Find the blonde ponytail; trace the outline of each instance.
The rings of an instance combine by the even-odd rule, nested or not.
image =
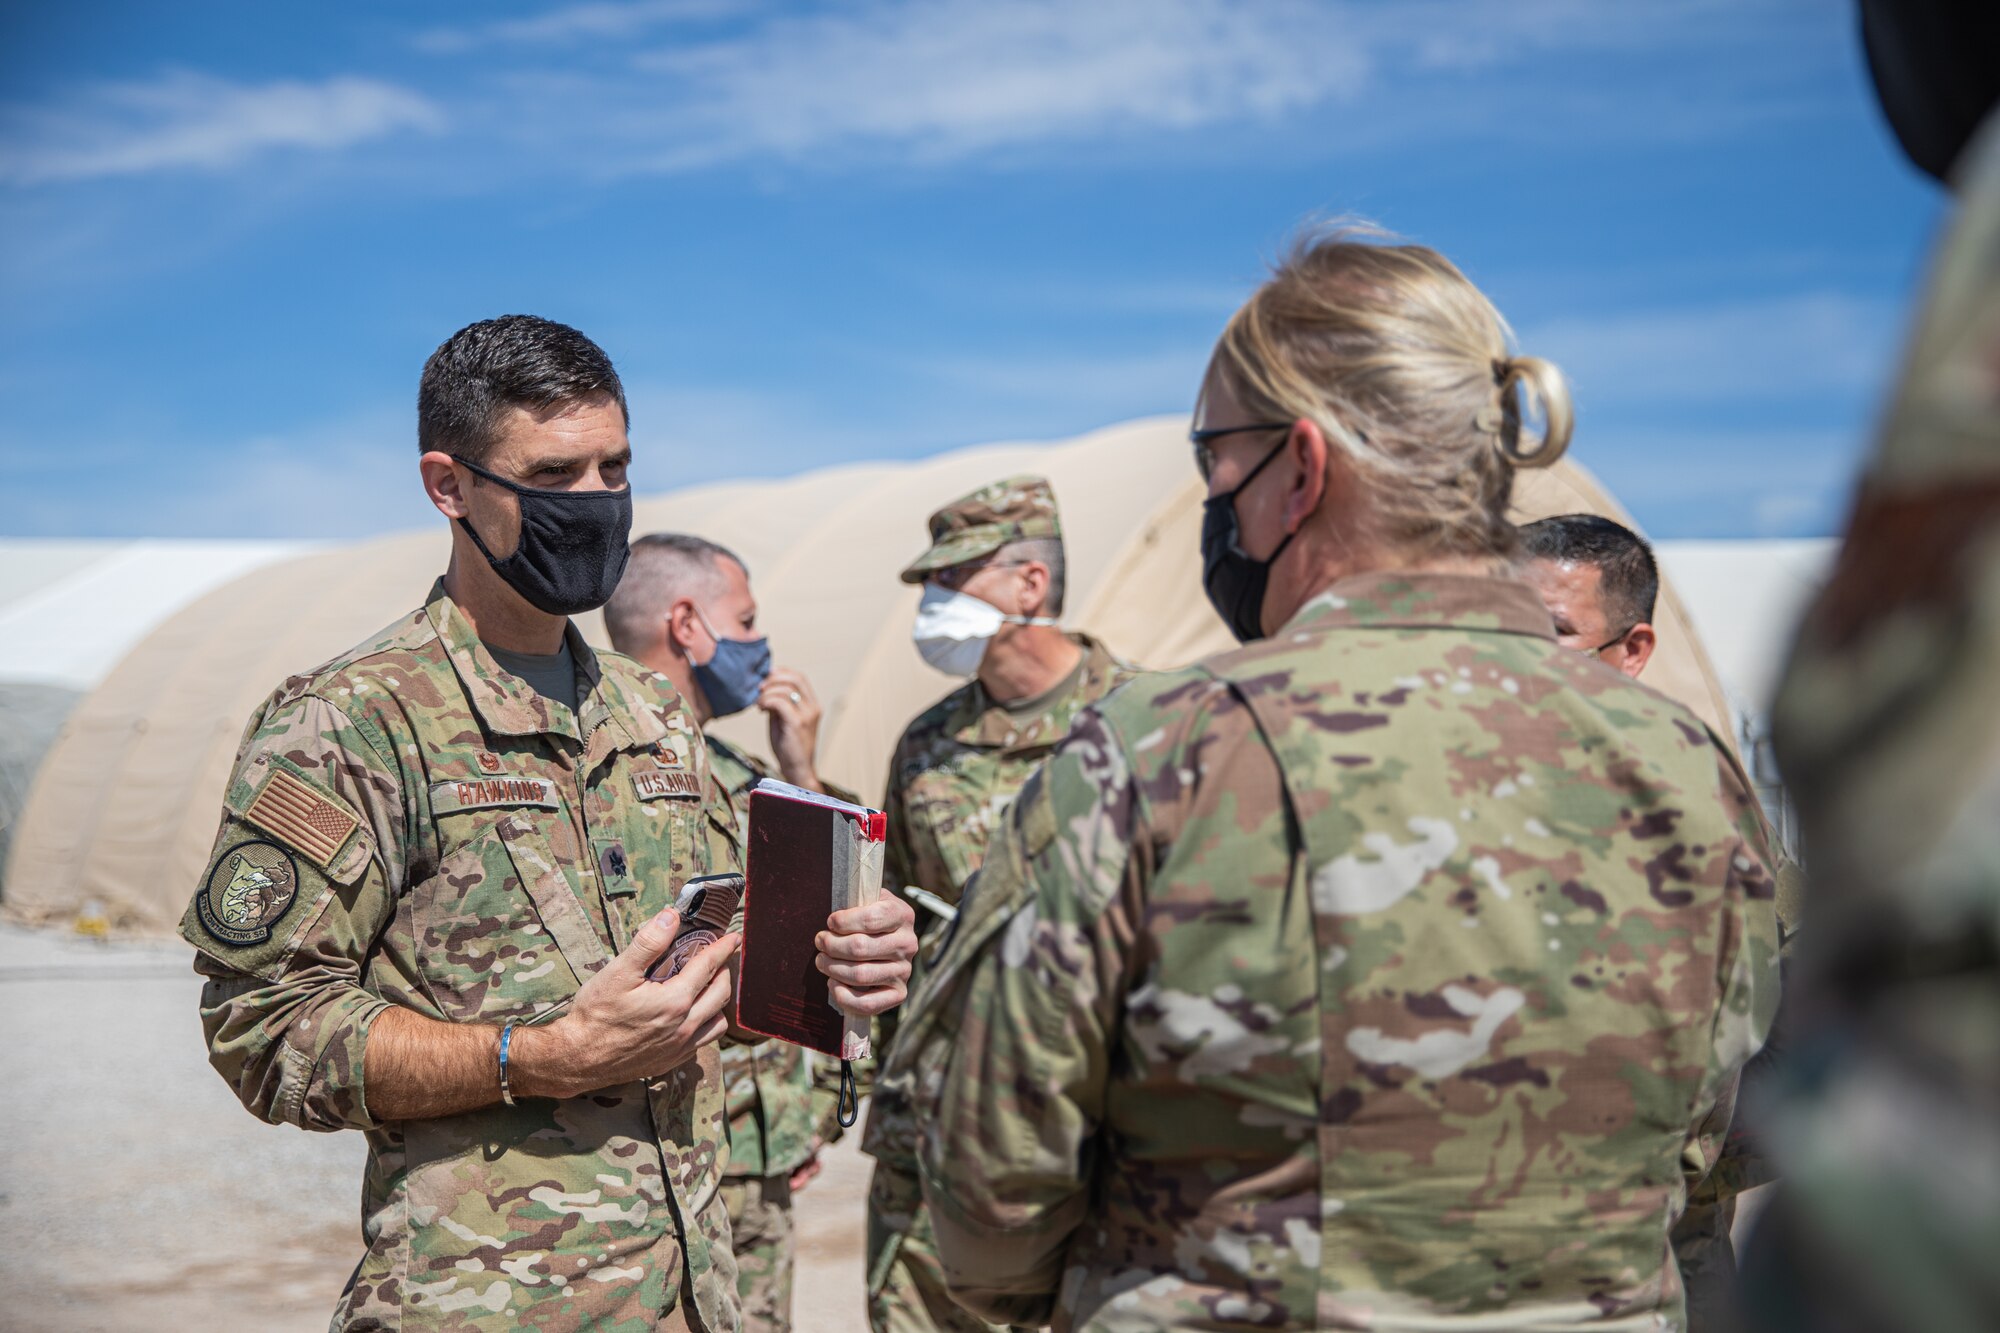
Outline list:
[[[1573,409],[1566,378],[1555,364],[1535,356],[1502,357],[1494,363],[1498,387],[1500,419],[1494,444],[1506,461],[1515,468],[1539,468],[1553,465],[1567,449],[1573,430]],[[1544,424],[1540,433],[1523,433],[1523,399],[1538,410]]]
[[[1254,414],[1267,419],[1312,419],[1370,485],[1381,538],[1414,554],[1512,555],[1515,538],[1507,513],[1515,468],[1548,466],[1563,456],[1575,423],[1567,382],[1556,366],[1540,358],[1512,353],[1508,326],[1490,302],[1449,260],[1427,247],[1393,244],[1371,228],[1342,226],[1304,234],[1270,278],[1232,318],[1217,347],[1216,362]]]

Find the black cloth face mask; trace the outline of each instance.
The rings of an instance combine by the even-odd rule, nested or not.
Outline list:
[[[1289,437],[1273,448],[1232,490],[1205,499],[1201,540],[1204,590],[1214,608],[1239,642],[1247,643],[1265,637],[1260,618],[1271,568],[1297,533],[1288,533],[1267,558],[1259,560],[1246,554],[1240,546],[1240,528],[1234,500],[1289,443]]]
[[[517,494],[522,528],[515,552],[497,560],[465,517],[457,519],[496,573],[534,607],[552,615],[569,616],[605,605],[618,585],[629,557],[629,537],[632,521],[631,486],[615,491],[552,491],[519,485],[462,458],[454,457],[474,474]]]

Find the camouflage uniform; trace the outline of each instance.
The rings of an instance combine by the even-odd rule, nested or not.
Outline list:
[[[1023,473],[990,483],[940,508],[929,517],[930,546],[898,575],[903,583],[921,584],[938,571],[978,560],[1015,541],[1061,537],[1060,518],[1052,487],[1046,478]]]
[[[715,1048],[666,1075],[565,1100],[530,1098],[494,1103],[459,1116],[383,1122],[367,1109],[364,1051],[373,1020],[392,1004],[439,1021],[486,1024],[549,1022],[689,877],[709,870],[704,746],[682,702],[665,680],[566,631],[578,670],[579,711],[547,700],[499,668],[439,583],[423,607],[356,649],[279,687],[251,720],[230,782],[211,866],[181,926],[206,980],[200,1005],[212,1063],[256,1115],[314,1130],[361,1129],[369,1142],[362,1215],[367,1249],[333,1317],[334,1329],[736,1329],[735,1265],[718,1184],[728,1156]]]
[[[1768,1121],[1784,1181],[1752,1244],[1752,1286],[1794,1308],[1760,1311],[1762,1326],[1806,1329],[1903,1327],[1942,1333],[2000,1328],[2000,955],[2000,507],[2000,112],[1954,166],[1961,209],[1936,259],[1893,403],[1863,478],[1833,576],[1806,617],[1772,715],[1778,757],[1799,811],[1811,877],[1813,924],[1799,946],[1795,1050],[1813,1054],[1788,1072],[1789,1093]],[[1761,1275],[1756,1251],[1768,1244],[1783,1257]]]
[[[1728,749],[1689,712],[1607,667],[1558,648],[1535,592],[1515,581],[1436,574],[1371,574],[1342,579],[1269,640],[1133,684],[1080,717],[1070,739],[1023,791],[910,1015],[884,1078],[911,1080],[922,1126],[922,1181],[954,1296],[989,1316],[1075,1328],[1661,1329],[1679,1323],[1681,1296],[1666,1237],[1684,1198],[1721,1148],[1702,1123],[1764,1035],[1776,994],[1773,888],[1752,790]]]
[[[885,857],[885,881],[892,886],[916,885],[955,905],[982,859],[990,836],[1022,785],[1065,736],[1076,714],[1137,673],[1090,636],[1072,634],[1083,655],[1075,674],[1045,698],[1010,707],[994,702],[975,679],[920,714],[905,730],[892,757],[885,799],[889,828]],[[919,906],[918,919],[929,939],[939,936],[937,917]]]
[[[751,1045],[725,1044],[720,1055],[727,1110],[730,1158],[721,1189],[730,1219],[745,1333],[782,1333],[790,1328],[795,1250],[790,1175],[813,1158],[816,1139],[831,1142],[839,1136],[838,1122],[816,1096],[812,1055],[800,1047],[776,1040]],[[741,861],[750,789],[771,771],[768,765],[711,735],[708,739],[709,771],[717,792],[709,807],[715,834],[724,845],[712,859]],[[853,799],[848,792],[834,791],[842,799]]]
[[[1083,656],[1076,673],[1046,698],[1005,707],[993,701],[975,678],[914,719],[892,757],[884,805],[889,817],[884,881],[893,888],[914,884],[956,904],[983,857],[990,834],[1031,773],[1051,754],[1077,714],[1133,675],[1134,670],[1088,636],[1075,635]],[[906,1086],[876,1081],[862,1148],[876,1159],[868,1210],[868,1285],[871,1323],[878,1332],[909,1333],[922,1329],[983,1330],[990,1326],[955,1306],[946,1293],[916,1175],[916,1128],[908,1106]],[[931,516],[932,546],[901,575],[917,583],[934,571],[978,559],[1013,540],[1061,535],[1053,495],[1044,479],[1018,476],[983,488]],[[946,935],[935,915],[916,908],[930,950]]]
[[[1781,998],[1764,1046],[1744,1068],[1739,1096],[1717,1104],[1716,1121],[1728,1129],[1722,1153],[1708,1177],[1690,1191],[1687,1207],[1670,1236],[1685,1291],[1688,1333],[1746,1333],[1734,1239],[1738,1197],[1777,1178],[1775,1163],[1752,1128],[1786,1051],[1788,966],[1801,919],[1804,877],[1802,867],[1782,854],[1767,821],[1764,836],[1778,858],[1775,906],[1780,938]]]

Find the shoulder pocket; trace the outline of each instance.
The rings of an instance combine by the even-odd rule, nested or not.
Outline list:
[[[293,762],[277,754],[259,754],[231,784],[224,803],[233,815],[278,841],[337,883],[349,886],[360,877],[374,851],[374,839],[367,824],[351,804]]]
[[[267,751],[237,770],[225,793],[223,822],[209,863],[182,919],[181,934],[198,948],[232,970],[270,980],[277,978],[339,889],[351,889],[361,880],[374,854],[373,834],[352,806],[290,760]]]

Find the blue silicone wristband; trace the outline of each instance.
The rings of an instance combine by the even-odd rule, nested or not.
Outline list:
[[[511,1037],[515,1024],[511,1022],[504,1026],[500,1037],[498,1057],[499,1080],[502,1102],[510,1107],[516,1104],[511,1090],[509,1075],[509,1053],[511,1042]]]

